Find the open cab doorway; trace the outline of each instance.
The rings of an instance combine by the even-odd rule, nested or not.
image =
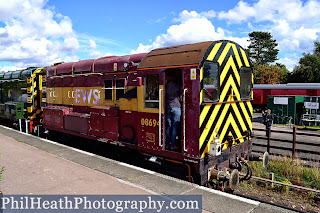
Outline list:
[[[181,125],[183,116],[182,115],[183,110],[182,109],[182,104],[183,100],[182,93],[183,90],[182,85],[182,71],[179,69],[168,69],[165,73],[165,103],[165,149],[169,151],[181,152],[181,140],[182,136]]]

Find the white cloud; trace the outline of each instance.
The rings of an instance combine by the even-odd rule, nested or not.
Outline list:
[[[75,62],[80,60],[80,58],[78,56],[74,55],[72,56],[66,56],[63,61],[67,63],[68,62]]]
[[[204,17],[209,18],[215,18],[216,16],[216,12],[212,10],[206,12],[203,12],[199,13]]]
[[[70,53],[76,52],[79,48],[79,43],[76,34],[72,28],[72,23],[69,17],[57,14],[52,10],[48,9],[43,9],[48,0],[9,0],[11,1],[0,0],[0,22],[3,22],[5,26],[0,28],[0,61],[10,61],[16,64],[22,65],[23,67],[32,66],[41,66],[50,65],[64,57]]]
[[[236,7],[232,9],[227,12],[221,11],[223,12],[219,12],[218,17],[221,19],[226,19],[230,21],[238,23],[246,20],[250,17],[253,17],[257,15],[255,9],[249,6],[246,2],[240,1]]]
[[[235,7],[227,11],[220,11],[217,16],[221,20],[225,20],[230,24],[240,24],[248,21],[248,28],[252,30],[261,31],[266,31],[270,32],[279,44],[279,48],[280,52],[288,53],[290,52],[301,55],[304,52],[310,52],[314,49],[313,45],[314,41],[319,39],[320,31],[320,0],[308,0],[304,1],[300,0],[259,0],[252,4],[247,3],[243,0],[241,0]],[[289,67],[293,67],[293,62],[298,63],[298,59],[294,57],[287,57],[282,59],[282,62],[286,64]]]
[[[104,57],[109,56],[115,56],[115,54],[109,53],[110,52],[106,53],[102,56]]]
[[[108,53],[110,52],[106,53],[102,53],[99,51],[94,51],[89,54],[92,58],[97,58],[109,56],[114,56],[117,54]]]
[[[78,38],[72,37],[68,38],[65,38],[63,44],[63,48],[61,48],[65,51],[69,51],[70,52],[75,51],[79,49],[79,43],[77,39]]]
[[[228,39],[236,42],[244,47],[248,46],[248,38],[246,34],[254,30],[271,32],[279,44],[280,53],[285,56],[279,62],[286,64],[288,69],[298,62],[300,53],[313,51],[313,41],[320,39],[320,0],[258,0],[252,1],[240,0],[235,7],[225,11],[216,11],[212,10],[200,12],[184,10],[172,20],[173,22],[164,33],[157,36],[145,44],[140,43],[137,49],[131,51],[131,53],[147,52],[155,48],[213,40]],[[15,67],[39,66],[50,65],[54,62],[76,60],[80,59],[76,55],[79,50],[91,57],[96,58],[106,55],[114,55],[105,51],[101,47],[115,47],[123,52],[128,50],[119,42],[108,38],[102,38],[81,34],[77,35],[72,26],[72,22],[70,18],[60,13],[56,13],[54,8],[46,6],[47,0],[0,0],[0,61],[11,61]]]
[[[13,66],[0,66],[0,70],[2,71],[6,71],[4,72],[8,71],[12,71],[24,69],[24,68]]]
[[[212,40],[228,39],[233,40],[239,42],[242,46],[247,46],[247,37],[243,38],[236,38],[231,36],[223,29],[219,27],[216,29],[212,23],[204,16],[210,16],[207,14],[213,14],[213,12],[205,13],[198,13],[195,11],[190,12],[185,10],[178,16],[180,17],[173,20],[176,22],[180,22],[180,24],[173,25],[168,28],[166,34],[162,34],[156,37],[155,41],[151,43],[153,44],[144,45],[141,42],[136,50],[131,51],[131,53],[140,53],[147,52],[153,49],[161,47],[178,45],[182,44],[193,43]]]
[[[89,54],[89,55],[94,58],[99,58],[103,56],[103,54],[99,51],[94,51]]]
[[[293,50],[304,52],[309,52],[313,50],[313,41],[317,40],[319,38],[320,28],[311,26],[306,28],[304,25],[301,25],[297,23],[295,24],[289,23],[288,20],[282,19],[280,20],[275,22],[272,29],[270,30],[272,34],[279,44],[279,46],[280,50],[285,51],[295,51]]]
[[[196,18],[212,18],[216,17],[216,12],[212,10],[204,12],[198,13],[195,11],[189,11],[185,10],[180,13],[178,18],[174,18],[173,21],[175,22],[179,22],[183,23],[189,20],[189,19]]]
[[[299,0],[288,0],[283,2],[286,4],[281,4],[281,2],[278,2],[282,5],[278,9],[279,16],[287,17],[288,22],[297,22],[301,24],[306,23],[306,20],[309,24],[314,23],[319,23],[320,13],[319,14],[320,8],[320,1],[316,0],[310,0],[306,2],[303,5],[303,1]]]
[[[279,41],[276,42],[279,42],[279,48],[280,52],[283,51],[294,51],[298,49],[300,45],[300,41],[296,39],[287,39],[285,38]]]
[[[94,40],[90,39],[89,42],[89,47],[87,48],[92,49],[96,49],[96,44]]]
[[[100,37],[90,36],[86,34],[79,34],[78,37],[79,41],[87,44],[85,45],[88,45],[88,41],[90,44],[90,40],[92,40],[96,43],[106,45],[120,46],[118,42],[118,41],[113,40],[109,38],[104,37]]]
[[[0,8],[0,20],[3,19],[10,17],[13,15],[19,14],[18,13],[19,10],[20,12],[23,8],[23,0],[9,1],[5,0],[1,0],[0,3],[1,7]]]
[[[297,63],[298,59],[299,61],[299,56],[295,53],[293,54],[285,54],[284,57],[280,58],[277,62],[283,64],[285,64],[289,71],[292,71],[295,65],[296,67]]]
[[[180,13],[178,18],[174,18],[173,21],[175,22],[179,22],[183,23],[187,21],[192,18],[201,18],[200,14],[199,14],[195,11],[190,11],[190,12],[186,10],[185,10]]]
[[[290,33],[290,26],[288,22],[284,19],[280,19],[275,22],[276,24],[273,29],[274,33],[277,33],[281,35],[282,36],[288,36]]]
[[[320,30],[319,20],[320,20],[320,0],[311,0],[304,2],[300,0],[261,0],[251,5],[241,0],[237,5],[237,6],[227,12],[223,11],[218,13],[219,19],[226,20],[230,23],[238,23],[246,21],[252,21],[256,23],[263,22],[269,22],[266,24],[270,25],[270,30],[276,39],[281,40],[291,40],[292,42],[296,40],[304,40],[310,42],[312,46],[313,40],[317,39],[317,34]],[[303,50],[308,50],[311,48],[305,45],[306,46],[297,46]]]
[[[245,31],[246,34],[252,31],[265,31],[270,32],[279,44],[280,55],[283,56],[279,61],[287,66],[291,71],[297,63],[302,53],[312,51],[314,47],[314,41],[320,39],[320,0],[309,0],[305,1],[299,0],[260,0],[249,3],[245,0],[240,0],[235,7],[225,11],[214,11],[200,12],[183,10],[177,17],[173,19],[174,25],[171,25],[164,34],[159,35],[152,41],[148,44],[142,44],[141,42],[136,50],[130,52],[135,53],[147,52],[153,49],[161,47],[212,40],[226,39],[234,41],[246,48],[249,44],[247,36],[240,37]],[[220,24],[227,21],[228,25]],[[217,18],[221,22],[216,22]]]
[[[300,0],[261,0],[251,5],[242,0],[241,0],[235,7],[227,11],[222,11],[218,13],[219,19],[223,19],[227,20],[232,23],[237,23],[247,21],[250,19],[252,19],[257,22],[266,21],[275,21],[282,18],[286,18],[290,22],[297,22],[304,23],[306,20],[309,23],[318,23],[320,16],[320,2],[317,0],[309,0],[305,3]]]

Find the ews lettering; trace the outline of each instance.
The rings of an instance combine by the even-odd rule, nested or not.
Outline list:
[[[100,96],[100,91],[97,89],[76,89],[75,92],[76,103],[90,104],[91,102],[92,101],[96,106],[99,102]]]

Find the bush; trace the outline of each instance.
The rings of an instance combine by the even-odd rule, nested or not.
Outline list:
[[[319,190],[320,188],[320,169],[316,166],[310,168],[304,166],[302,161],[298,159],[293,163],[292,159],[287,157],[283,158],[276,158],[268,162],[268,170],[263,168],[261,162],[249,162],[253,170],[253,175],[264,178],[269,178],[269,172],[274,172],[276,179],[279,178],[278,180],[284,182],[290,182],[301,183],[298,185],[302,185]]]

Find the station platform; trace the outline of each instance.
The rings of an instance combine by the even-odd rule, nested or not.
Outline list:
[[[203,212],[229,213],[232,212],[265,213],[292,212],[292,211],[219,191],[200,186],[151,171],[113,160],[47,140],[13,130],[6,127],[0,126],[0,167],[5,167],[3,178],[0,182],[0,190],[6,195],[107,195],[202,195],[202,204]]]

